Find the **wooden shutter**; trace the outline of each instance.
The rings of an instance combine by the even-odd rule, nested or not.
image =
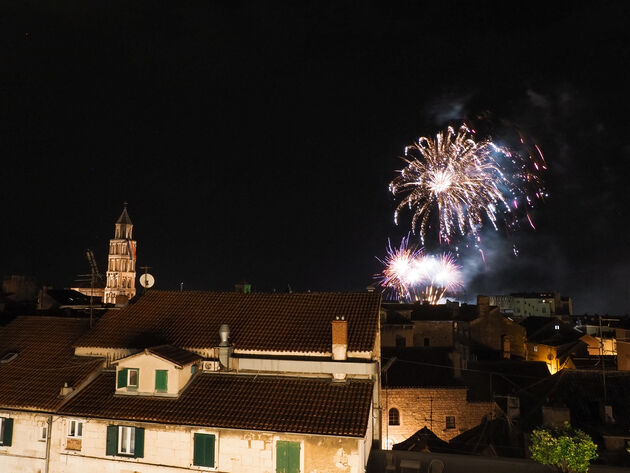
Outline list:
[[[193,464],[197,466],[201,466],[214,467],[215,459],[215,435],[208,434],[194,433],[194,451]]]
[[[300,473],[300,442],[277,441],[276,448],[276,473]]]
[[[144,458],[144,428],[135,428],[135,440],[134,457],[140,458]]]
[[[2,441],[2,446],[4,447],[11,446],[12,444],[13,422],[13,418],[3,418],[4,427],[4,431]]]
[[[127,369],[120,369],[118,372],[117,387],[119,388],[126,387],[127,385]]]
[[[114,425],[108,425],[107,428],[106,451],[106,455],[112,456],[117,454],[118,438],[118,427]]]
[[[167,391],[168,379],[168,370],[156,370],[155,375],[155,387],[156,391]]]

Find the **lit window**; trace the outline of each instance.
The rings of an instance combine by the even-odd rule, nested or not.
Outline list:
[[[455,416],[446,416],[446,429],[453,429],[456,427],[455,420]]]
[[[560,328],[560,327],[557,323],[555,326],[554,324],[554,329],[557,330],[561,329]]]
[[[118,453],[125,455],[133,455],[135,452],[135,428],[133,427],[119,426],[118,439]]]
[[[400,420],[399,411],[395,408],[393,408],[389,410],[389,425],[400,425]]]
[[[77,420],[70,420],[68,426],[68,437],[71,437],[78,438],[82,437],[82,422]]]
[[[534,345],[533,347],[533,351],[536,352],[538,351],[538,349],[537,345]]]

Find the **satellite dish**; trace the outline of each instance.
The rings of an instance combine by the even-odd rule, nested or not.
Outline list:
[[[149,273],[145,273],[140,276],[140,284],[145,288],[150,288],[154,285],[155,281],[154,277],[150,274]]]

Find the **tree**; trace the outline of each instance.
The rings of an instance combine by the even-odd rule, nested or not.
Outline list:
[[[586,433],[578,429],[573,429],[567,421],[562,428],[542,427],[532,432],[530,450],[531,458],[542,464],[556,466],[562,473],[587,473],[590,461],[597,458],[597,446]]]

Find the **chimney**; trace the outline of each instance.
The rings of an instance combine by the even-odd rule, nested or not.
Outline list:
[[[334,361],[347,360],[347,321],[342,317],[337,316],[335,320],[332,321],[332,357]]]
[[[478,313],[479,317],[487,317],[489,314],[490,305],[489,302],[489,296],[482,295],[478,295],[477,298]]]
[[[219,330],[220,342],[218,349],[219,353],[219,360],[222,368],[229,370],[231,369],[231,361],[233,350],[233,348],[229,340],[230,330],[227,324],[221,325]]]
[[[64,382],[64,386],[61,388],[60,392],[60,396],[62,396],[64,397],[71,393],[74,389],[73,387],[69,387],[67,382]]]

